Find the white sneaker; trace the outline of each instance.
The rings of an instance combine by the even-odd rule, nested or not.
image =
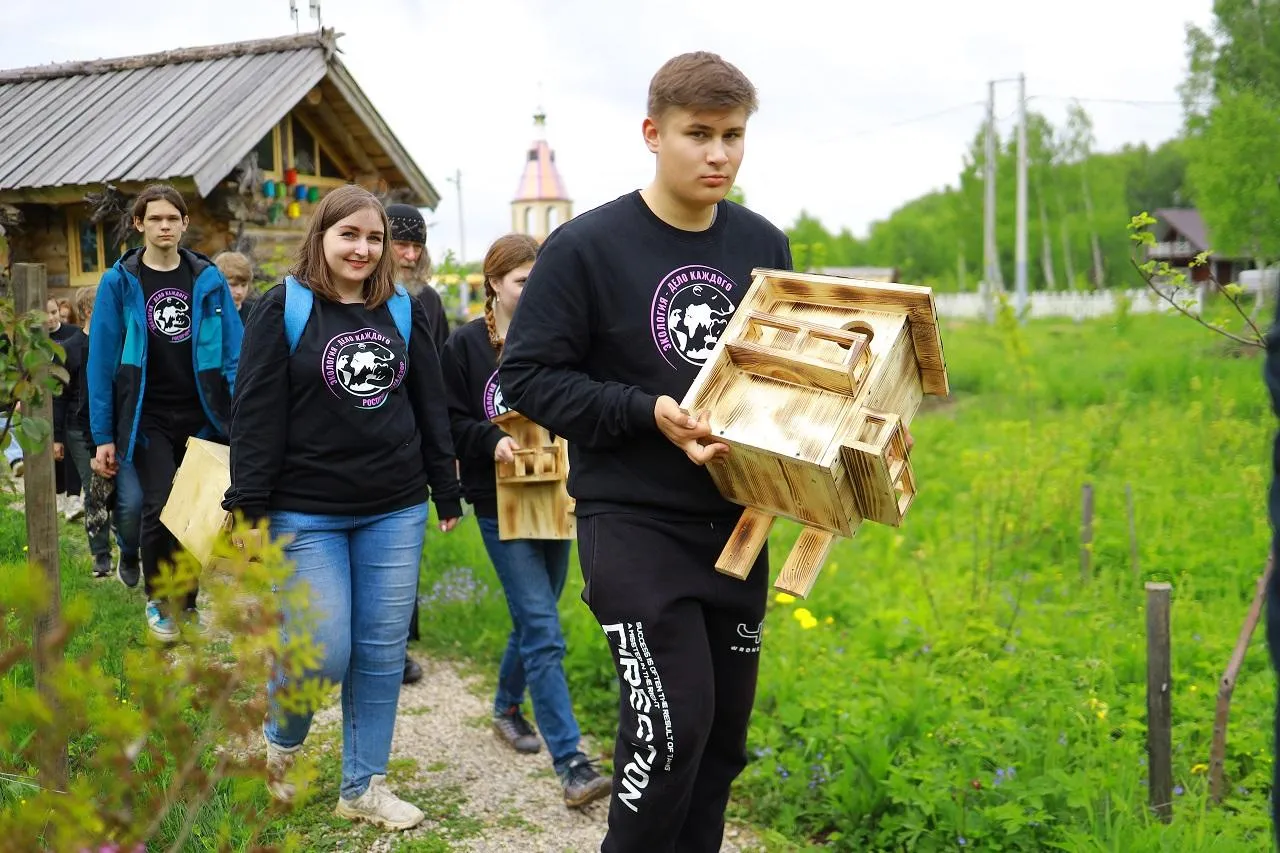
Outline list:
[[[272,796],[279,801],[287,803],[292,802],[297,792],[295,783],[286,780],[286,776],[292,768],[295,757],[301,748],[301,744],[287,748],[278,746],[267,740],[267,757],[266,761],[268,773],[267,787]]]
[[[418,825],[425,819],[425,814],[421,809],[399,798],[386,787],[385,775],[373,775],[367,791],[353,800],[339,799],[335,812],[338,816],[353,820],[363,820],[387,829],[396,830],[406,830]]]

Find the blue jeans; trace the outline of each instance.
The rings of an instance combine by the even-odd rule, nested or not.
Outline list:
[[[580,731],[573,712],[563,667],[565,648],[558,612],[558,601],[566,581],[571,542],[567,540],[500,540],[497,518],[477,517],[486,549],[502,584],[513,626],[500,666],[494,712],[501,713],[522,704],[526,687],[530,693],[536,722],[558,772],[579,752]]]
[[[117,473],[115,477],[116,497],[114,523],[117,542],[122,554],[136,560],[139,554],[143,495],[136,471],[131,463],[119,459]]]
[[[307,614],[314,639],[321,647],[321,665],[306,676],[340,683],[343,718],[343,768],[340,795],[348,801],[366,792],[371,776],[386,774],[404,666],[407,637],[429,513],[425,502],[405,509],[372,516],[321,515],[282,511],[269,513],[272,536],[292,536],[284,555],[296,564],[290,583],[306,583],[310,589],[311,611]],[[303,743],[309,730],[312,714],[284,714],[274,703],[263,733],[272,744],[287,748]],[[269,687],[269,699],[285,683],[280,676]],[[284,632],[288,636],[290,615],[286,612]]]

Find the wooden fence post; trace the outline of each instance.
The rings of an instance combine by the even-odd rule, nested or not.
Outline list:
[[[1147,666],[1147,739],[1150,805],[1164,823],[1172,821],[1173,781],[1171,763],[1172,754],[1171,715],[1170,584],[1165,582],[1149,582],[1145,584],[1146,594]]]
[[[1091,579],[1092,573],[1092,553],[1093,533],[1092,529],[1093,511],[1093,485],[1086,482],[1082,488],[1082,517],[1080,535],[1081,542],[1080,549],[1080,562],[1081,580],[1087,584]]]
[[[42,568],[50,597],[48,607],[36,618],[33,657],[34,678],[38,693],[50,709],[53,719],[58,719],[56,690],[48,682],[48,672],[62,648],[62,632],[60,564],[54,463],[50,436],[35,453],[24,453],[24,492],[29,561]],[[47,295],[46,271],[43,264],[14,264],[13,294],[16,315],[20,317],[31,311],[45,312]],[[66,790],[68,771],[67,742],[58,738],[45,743],[41,748],[40,779],[44,787],[59,791]],[[24,411],[24,417],[39,419],[52,426],[52,401],[46,393],[40,405]],[[39,384],[48,374],[48,365],[41,364],[33,372],[33,380]]]

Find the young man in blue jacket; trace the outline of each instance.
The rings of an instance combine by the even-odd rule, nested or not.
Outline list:
[[[144,236],[144,247],[129,251],[104,273],[99,285],[87,367],[90,421],[98,470],[113,477],[121,462],[133,462],[143,491],[141,550],[148,628],[156,639],[173,643],[180,634],[168,602],[157,600],[154,587],[162,562],[171,562],[180,545],[159,519],[190,436],[226,442],[243,327],[226,279],[208,257],[179,247],[189,222],[185,200],[172,186],[160,184],[147,187],[136,199],[132,210],[134,227]],[[185,598],[183,615],[202,631],[194,588]]]

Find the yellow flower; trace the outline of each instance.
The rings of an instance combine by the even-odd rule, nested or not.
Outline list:
[[[794,609],[796,610],[792,613],[795,619],[802,622],[808,619],[812,619],[814,618],[809,610],[804,607]]]
[[[1198,688],[1197,685],[1191,685],[1190,687],[1190,691],[1193,692],[1197,692]]]
[[[1104,707],[1103,709],[1097,711],[1096,715],[1099,720],[1105,720],[1107,716],[1107,711]]]
[[[834,619],[832,616],[828,616],[823,620],[825,624],[830,625],[834,623]]]
[[[818,623],[817,619],[811,616],[801,619],[801,627],[806,630],[810,629],[816,626]]]
[[[796,599],[794,596],[784,592],[779,592],[775,597],[775,601],[780,604],[792,604]]]
[[[1193,766],[1191,770],[1192,774],[1202,774],[1206,772],[1209,767],[1205,764],[1201,763]]]

